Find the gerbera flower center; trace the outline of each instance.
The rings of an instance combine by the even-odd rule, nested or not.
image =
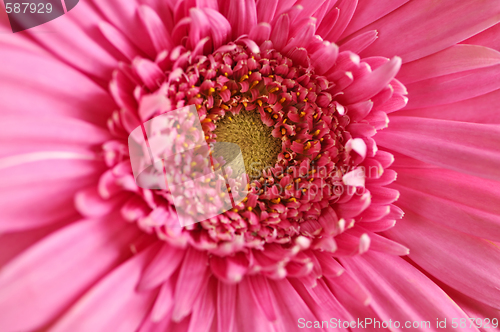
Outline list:
[[[277,161],[278,154],[282,151],[281,140],[272,136],[272,128],[264,124],[261,120],[260,114],[254,111],[248,111],[244,110],[236,115],[228,114],[216,123],[216,129],[213,131],[216,136],[216,141],[221,142],[228,142],[237,144],[241,149],[245,165],[246,172],[251,178],[260,177],[263,169],[270,167],[274,167]]]

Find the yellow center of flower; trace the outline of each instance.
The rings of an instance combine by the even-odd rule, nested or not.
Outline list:
[[[217,142],[226,142],[238,144],[241,149],[247,174],[251,177],[260,176],[262,170],[268,167],[274,167],[276,163],[278,154],[282,151],[281,139],[273,137],[271,133],[272,129],[264,124],[261,120],[260,114],[254,110],[248,111],[243,109],[238,115],[226,114],[216,125],[215,133]]]

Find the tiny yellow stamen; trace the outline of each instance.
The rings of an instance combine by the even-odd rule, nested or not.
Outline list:
[[[206,118],[200,122],[205,123],[213,122],[212,121],[212,119],[208,118]]]
[[[282,104],[283,103],[286,101],[286,98],[284,97],[280,99],[279,102],[280,103]]]
[[[262,107],[263,104],[261,100],[258,100],[256,101],[259,106]]]
[[[250,77],[247,75],[243,75],[240,79],[239,81],[242,82]]]
[[[221,106],[222,109],[226,110],[230,109],[229,108],[227,105],[223,104]]]
[[[208,91],[209,96],[211,96],[215,91],[215,89],[214,88],[210,88]]]
[[[228,87],[224,85],[221,89],[221,93],[222,92],[228,89]]]
[[[269,89],[269,93],[273,93],[279,90],[279,87],[275,87],[270,90]]]
[[[304,150],[307,150],[311,148],[311,142],[307,142],[305,148],[304,146]]]
[[[279,197],[275,199],[271,199],[271,202],[275,204],[279,204],[281,200]]]

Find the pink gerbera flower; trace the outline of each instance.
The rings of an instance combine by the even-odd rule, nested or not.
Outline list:
[[[500,6],[497,1],[407,0],[392,1],[350,0],[127,1],[84,1],[65,16],[25,32],[10,34],[6,16],[1,16],[0,93],[0,141],[0,331],[291,331],[311,328],[349,330],[452,329],[470,331],[497,329],[500,312],[500,112]],[[227,142],[239,144],[249,178],[246,197],[226,213],[180,228],[171,190],[140,189],[132,172],[127,138],[134,129],[157,116],[195,104],[207,143]],[[201,207],[186,198],[181,205],[187,213]],[[207,194],[203,202],[219,201],[223,196]],[[186,166],[191,173],[200,165],[193,158]],[[191,138],[178,134],[184,143]]]

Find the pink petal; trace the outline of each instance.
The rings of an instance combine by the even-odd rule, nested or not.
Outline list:
[[[131,60],[139,55],[143,55],[141,51],[136,48],[122,33],[110,24],[104,21],[99,23],[99,28],[101,32],[108,41],[129,60]]]
[[[27,50],[10,49],[9,52],[1,52],[0,60],[3,65],[0,68],[0,76],[4,79],[0,80],[0,97],[2,101],[2,115],[23,115],[34,117],[44,116],[73,117],[95,124],[104,126],[112,111],[116,107],[108,92],[84,75],[66,65],[45,56],[39,56],[32,54]],[[25,71],[30,73],[30,80],[26,81]],[[23,67],[23,71],[15,70]]]
[[[192,314],[190,319],[189,328],[188,332],[209,332],[214,318],[215,314],[216,286],[217,282],[215,278],[211,278],[207,287],[203,291],[202,295],[198,297],[194,305]]]
[[[198,295],[198,293],[206,284],[208,276],[207,265],[207,253],[190,248],[187,252],[182,264],[179,274],[175,290],[174,305],[172,316],[172,320],[179,322],[191,312],[193,308],[193,305]]]
[[[410,258],[427,272],[446,284],[475,299],[500,310],[500,290],[497,286],[500,282],[500,274],[498,270],[490,268],[500,264],[500,249],[491,243],[473,236],[468,235],[431,222],[412,213],[408,212],[403,220],[397,223],[396,227],[386,232],[389,237],[409,247],[410,251]]]
[[[167,280],[176,271],[184,256],[185,250],[172,247],[166,244],[165,243],[161,249],[144,271],[139,284],[139,289],[151,289],[156,287]]]
[[[78,214],[73,204],[73,197],[80,189],[97,182],[98,177],[102,169],[102,164],[94,161],[76,160],[70,159],[66,160],[43,160],[31,163],[27,163],[19,166],[1,170],[0,175],[0,233],[30,229],[35,228],[69,219],[76,218]]]
[[[389,128],[378,133],[376,137],[379,145],[435,165],[485,178],[500,180],[500,171],[498,167],[500,163],[500,155],[497,150],[500,145],[500,130],[497,125],[475,124],[449,121],[398,116],[391,118],[391,124]]]
[[[169,32],[168,32],[161,19],[155,11],[150,7],[146,5],[140,5],[138,12],[140,17],[144,25],[147,30],[155,48],[158,53],[164,50],[170,51],[174,46]]]
[[[353,16],[355,11],[358,4],[358,0],[340,0],[336,7],[338,7],[340,11],[339,17],[331,31],[326,36],[325,34],[324,39],[334,42],[338,41],[340,36],[341,36],[348,25],[350,21]]]
[[[281,1],[277,0],[257,0],[256,3],[256,7],[258,22],[266,22],[268,23],[272,21],[275,15],[278,4]]]
[[[154,252],[154,247],[151,247],[130,259],[114,270],[82,297],[50,330],[55,331],[103,331],[107,330],[136,331],[146,315],[155,297],[155,292],[137,292],[135,288],[145,264]]]
[[[124,227],[123,221],[119,219],[115,221],[109,220],[88,220],[79,222],[66,227],[48,236],[13,260],[0,271],[0,325],[11,330],[32,330],[46,323],[64,310],[100,277],[130,253],[128,246],[138,233],[136,227]]]
[[[497,203],[500,199],[500,191],[495,181],[487,180],[443,169],[411,169],[401,168],[396,166],[398,174],[398,189],[403,191],[398,204],[428,219],[455,229],[480,237],[496,240],[499,234],[499,221],[500,209]],[[451,217],[439,218],[444,215]],[[419,198],[414,200],[411,198]]]
[[[455,121],[479,123],[490,124],[500,124],[500,112],[497,111],[500,109],[500,89],[499,89],[492,92],[473,98],[449,104],[425,108],[421,108],[408,110],[403,110],[396,113],[393,115],[400,116],[398,115],[438,119]]]
[[[338,46],[332,43],[324,42],[322,47],[314,53],[311,57],[311,63],[315,68],[317,73],[321,75],[325,74],[329,70],[334,66],[337,59],[338,54],[339,50]]]
[[[217,49],[226,43],[228,39],[231,35],[231,26],[227,19],[217,11],[209,8],[202,9],[207,17],[211,26],[211,33],[213,44],[214,49]]]
[[[474,45],[455,45],[449,48],[421,59],[404,64],[396,77],[403,83],[406,84],[431,78],[471,70],[479,68],[492,66],[500,63],[500,52],[492,49]]]
[[[453,45],[499,22],[500,18],[500,8],[495,0],[485,0],[479,6],[476,0],[465,0],[458,3],[453,0],[447,0],[436,3],[432,0],[425,0],[421,1],[411,1],[389,14],[359,31],[361,33],[371,30],[378,30],[380,38],[360,54],[364,57],[373,55],[391,57],[397,55],[401,57],[405,63],[430,55]]]
[[[259,23],[259,24],[253,27],[249,35],[249,38],[253,40],[258,44],[262,44],[264,41],[269,40],[271,33],[271,26],[267,23]]]
[[[345,42],[340,43],[340,47],[339,50],[340,52],[349,50],[355,53],[359,53],[370,45],[378,38],[378,34],[376,30],[371,30],[373,31],[368,31],[348,40]]]
[[[376,0],[363,0],[358,3],[356,10],[349,24],[344,32],[340,38],[344,38],[373,22],[374,22],[388,14],[392,12],[410,0],[398,0],[383,2]]]
[[[229,3],[229,10],[227,16],[232,28],[232,34],[234,39],[244,34],[248,34],[253,26],[257,25],[257,16],[256,5],[254,1],[234,0]]]
[[[290,23],[289,16],[286,14],[282,14],[278,19],[273,29],[273,31],[271,35],[271,42],[272,40],[274,46],[277,50],[281,50],[285,45],[288,40],[289,28]]]
[[[340,259],[346,268],[366,287],[373,297],[371,306],[382,318],[396,320],[400,322],[411,321],[429,321],[434,325],[437,318],[442,319],[449,317],[467,318],[466,314],[432,281],[410,264],[401,258],[372,252],[368,252],[362,256]],[[375,329],[373,324],[365,326],[366,329]]]
[[[314,321],[316,318],[307,305],[287,279],[276,281],[270,281],[270,286],[276,298],[279,312],[279,321],[277,322],[278,326],[281,326],[283,331],[290,331],[297,330],[297,322],[298,318],[303,318],[307,321]]]
[[[472,207],[436,197],[428,194],[400,186],[395,186],[400,192],[402,196],[398,201],[398,205],[406,211],[410,211],[435,222],[446,226],[478,237],[495,241],[500,241],[500,219],[499,215],[486,212],[474,207]]]
[[[274,297],[269,285],[268,279],[265,277],[256,275],[254,276],[245,278],[243,282],[248,285],[249,291],[252,297],[257,305],[262,311],[266,316],[269,321],[273,321],[277,319],[276,305]]]
[[[409,103],[405,109],[410,109],[442,105],[472,98],[500,89],[500,80],[498,80],[500,73],[500,64],[495,66],[467,71],[429,79],[409,84],[406,86],[409,94]]]
[[[234,330],[235,318],[235,311],[237,291],[237,286],[235,285],[226,284],[219,280],[217,288],[217,331],[220,332],[230,331]]]
[[[391,61],[374,70],[374,71],[367,75],[356,80],[344,90],[344,94],[339,97],[339,102],[343,103],[352,104],[371,98],[382,90],[394,77],[397,73],[401,65],[401,59],[398,57],[394,57]]]
[[[97,29],[84,29],[92,25],[96,26],[103,19],[88,2],[79,4],[77,9],[80,15],[76,15],[70,14],[61,20],[53,20],[30,31],[34,32],[37,29],[44,29],[41,31],[58,31],[58,33],[33,33],[29,36],[40,44],[47,50],[65,62],[91,76],[97,77],[103,80],[107,80],[112,70],[116,67],[118,63],[112,48],[106,49],[107,44],[106,40]]]
[[[258,303],[252,294],[249,283],[247,282],[248,278],[245,278],[238,286],[238,292],[236,295],[236,310],[235,331],[248,332],[260,331],[265,332],[272,332],[276,331],[275,326],[276,317],[272,320],[269,319],[269,313],[265,312],[258,305]],[[268,293],[272,294],[270,287],[266,284],[262,290],[263,293]],[[265,298],[261,300],[267,301],[267,298]]]
[[[493,26],[474,36],[462,42],[463,44],[467,44],[480,45],[491,48],[496,50],[500,50],[500,23]]]
[[[330,33],[335,27],[335,25],[340,15],[340,11],[339,9],[335,7],[330,10],[326,15],[322,22],[318,25],[318,29],[316,30],[316,34],[322,37],[323,39],[330,34]]]
[[[139,2],[135,0],[130,1],[125,4],[120,4],[120,0],[111,0],[106,2],[93,2],[93,3],[103,15],[107,21],[119,30],[141,50],[152,58],[156,54],[154,46],[150,38],[144,38],[144,36],[148,36],[148,32],[140,18],[137,14],[137,9],[139,6]],[[81,5],[79,4],[79,9]]]

